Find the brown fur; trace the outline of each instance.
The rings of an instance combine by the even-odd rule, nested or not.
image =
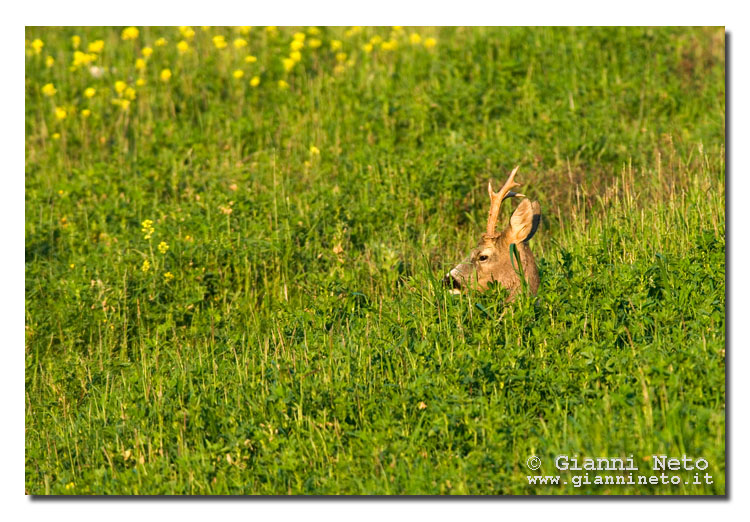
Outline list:
[[[455,290],[460,291],[466,288],[473,288],[483,292],[491,283],[496,282],[510,291],[510,298],[514,297],[521,288],[521,280],[517,271],[515,260],[511,261],[510,245],[516,243],[524,275],[530,291],[535,295],[539,285],[539,277],[534,257],[527,242],[535,235],[541,216],[540,203],[524,199],[512,215],[508,226],[499,234],[483,234],[477,246],[464,261],[450,271],[446,278],[446,283],[451,285]]]

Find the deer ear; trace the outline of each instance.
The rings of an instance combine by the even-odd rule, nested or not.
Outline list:
[[[532,202],[528,199],[524,199],[515,210],[510,219],[510,236],[509,238],[511,243],[519,243],[529,241],[534,235],[538,227],[541,216],[540,204],[536,201]]]

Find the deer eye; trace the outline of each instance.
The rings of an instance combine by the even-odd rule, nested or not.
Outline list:
[[[489,257],[488,255],[483,254],[478,257],[478,260],[481,262],[487,261]]]

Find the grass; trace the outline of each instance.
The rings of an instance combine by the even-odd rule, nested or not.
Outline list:
[[[437,28],[287,29],[204,29],[141,28],[135,40],[122,40],[122,28],[26,28],[26,493],[35,494],[725,494],[725,291],[724,28]],[[540,266],[539,292],[506,305],[502,290],[453,297],[440,285],[440,277],[476,244],[487,213],[486,179],[502,180],[517,163],[524,193],[540,201],[544,220],[531,245]],[[694,473],[679,472],[682,484],[619,486],[530,485],[526,476],[552,474],[558,454],[585,457],[632,457],[644,474],[651,474],[649,455],[705,457],[713,484],[684,484]],[[101,38],[104,47],[72,71],[74,34],[80,36],[79,51]],[[299,62],[283,70],[296,31],[308,32]],[[142,72],[134,66],[144,46],[154,48]],[[540,456],[543,469],[532,473],[525,465],[530,454]],[[183,38],[191,50],[181,55],[175,44]],[[225,35],[226,50],[215,47],[215,35]],[[135,90],[117,94],[115,80]],[[54,83],[54,96],[42,94],[46,83]],[[88,71],[93,64],[104,71],[98,79]]]

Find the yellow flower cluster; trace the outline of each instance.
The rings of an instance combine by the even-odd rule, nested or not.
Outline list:
[[[36,38],[38,39],[34,39],[31,43],[31,46],[35,54],[40,54],[44,46],[44,42],[40,39]]]
[[[136,99],[136,90],[128,86],[126,82],[120,80],[115,82],[114,87],[115,91],[118,95],[118,98],[112,100],[112,104],[119,106],[123,110],[129,110],[131,102]]]
[[[47,83],[42,87],[41,92],[46,96],[50,97],[54,96],[57,92],[56,87],[55,89],[54,84],[50,83]]]
[[[87,52],[92,53],[100,54],[102,52],[104,45],[104,41],[102,40],[97,40],[95,41],[90,43],[87,47]]]
[[[191,27],[187,26],[180,26],[178,29],[180,33],[183,38],[188,40],[192,39],[195,35],[195,32]]]
[[[222,35],[217,35],[212,38],[215,47],[220,50],[226,48],[228,44],[227,43],[224,36]]]
[[[165,254],[169,249],[169,245],[165,242],[164,241],[160,242],[157,248],[161,254]]]
[[[147,240],[151,239],[152,236],[155,230],[153,226],[153,220],[147,219],[142,222],[142,232],[145,234],[143,239]]]
[[[270,85],[275,85],[281,90],[290,89],[293,84],[291,74],[305,63],[307,54],[316,55],[320,48],[324,53],[309,62],[316,69],[333,60],[333,74],[339,75],[355,64],[358,57],[364,54],[382,53],[381,57],[386,60],[385,53],[396,51],[410,44],[429,50],[437,46],[437,38],[424,36],[416,32],[407,32],[400,26],[393,26],[389,34],[374,34],[372,29],[355,26],[343,31],[344,36],[339,39],[325,37],[319,28],[311,27],[291,33],[288,40],[287,54],[278,56],[284,74],[273,78],[273,68],[251,69],[245,65],[258,63],[258,57],[250,53],[256,43],[278,49],[280,42],[269,44],[270,40],[278,38],[282,31],[270,25],[262,33],[251,36],[251,26],[233,27],[231,35],[216,33],[216,29],[207,26],[202,28],[206,35],[196,39],[196,30],[188,26],[177,27],[176,49],[180,56],[194,52],[203,57],[207,45],[213,49],[234,51],[222,54],[220,70],[235,80],[239,86],[243,82],[255,89],[268,79]],[[98,39],[85,42],[76,34],[70,38],[72,57],[71,72],[83,67],[95,80],[114,73],[132,79],[132,87],[123,80],[114,81],[115,98],[112,103],[127,112],[136,98],[136,89],[146,85],[151,61],[157,52],[159,62],[165,65],[152,74],[164,84],[174,81],[171,65],[164,61],[170,54],[162,55],[159,49],[168,45],[167,38],[158,37],[140,49],[129,70],[116,71],[102,54],[109,44],[107,39]],[[55,119],[59,121],[69,119],[77,113],[83,118],[91,117],[93,107],[77,107],[76,103],[57,103],[59,93],[54,83],[48,82],[39,87],[42,95],[56,100],[51,104]],[[26,40],[26,53],[29,57],[40,55],[40,62],[50,68],[56,66],[56,61],[40,38]],[[137,41],[142,35],[137,27],[128,27],[121,30],[120,39],[127,41]],[[103,88],[92,86],[78,92],[81,99],[93,99]],[[180,62],[179,71],[192,62]],[[316,154],[311,146],[311,156]]]
[[[129,28],[124,29],[121,34],[121,38],[124,40],[133,40],[137,39],[139,35],[139,31],[137,28],[133,27],[127,27]]]
[[[86,53],[79,51],[74,52],[72,69],[75,70],[80,66],[86,66],[96,60],[98,56],[92,53]]]

